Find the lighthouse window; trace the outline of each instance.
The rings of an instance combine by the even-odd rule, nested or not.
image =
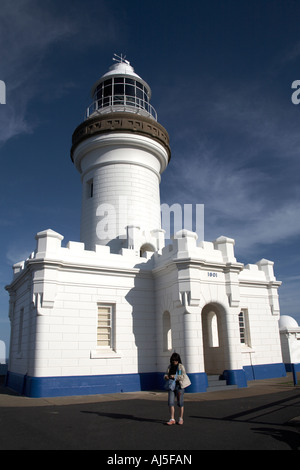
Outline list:
[[[107,85],[109,86],[105,86],[104,89],[104,97],[107,97],[112,96],[112,85]]]
[[[125,87],[125,94],[129,96],[135,96],[135,87],[131,85],[126,84]]]
[[[97,346],[107,348],[113,349],[114,347],[113,322],[114,318],[113,317],[113,305],[98,305],[98,314],[97,337]]]
[[[217,315],[215,311],[210,311],[207,316],[208,328],[208,339],[209,347],[214,348],[218,348],[219,346],[219,336],[218,323],[218,319]]]
[[[168,351],[172,350],[172,335],[171,324],[170,313],[166,310],[163,315],[163,349],[164,351]]]
[[[247,309],[243,309],[239,314],[239,322],[240,340],[241,344],[250,347],[250,339],[249,326],[248,313]]]
[[[123,96],[124,92],[124,84],[115,84],[114,87],[114,95],[118,94],[122,94]]]
[[[143,99],[143,93],[141,89],[137,88],[136,91],[136,96],[141,99]]]
[[[125,77],[113,77],[98,84],[94,92],[92,105],[88,109],[89,115],[95,111],[112,106],[131,106],[131,107],[144,109],[154,116],[153,111],[154,111],[149,103],[149,93],[146,87],[140,82],[131,78]]]
[[[92,198],[93,196],[94,190],[93,179],[92,179],[87,182],[87,196],[88,198]]]
[[[102,86],[99,86],[96,91],[96,99],[100,99],[102,98],[103,88]]]

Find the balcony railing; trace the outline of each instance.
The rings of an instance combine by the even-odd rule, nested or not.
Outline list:
[[[134,96],[122,95],[113,95],[115,96],[110,96],[94,101],[87,109],[85,118],[88,118],[95,114],[99,114],[111,112],[122,111],[131,112],[140,114],[145,115],[154,119],[157,121],[157,115],[156,111],[152,105],[148,102],[140,98]]]

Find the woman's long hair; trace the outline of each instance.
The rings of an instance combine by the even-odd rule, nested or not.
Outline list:
[[[174,361],[178,361],[178,363],[182,364],[181,358],[179,354],[175,352],[171,355],[170,362],[171,364],[173,360]]]

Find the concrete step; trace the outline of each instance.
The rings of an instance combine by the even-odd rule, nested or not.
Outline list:
[[[227,385],[226,380],[221,379],[219,375],[209,375],[207,376],[208,380],[208,385],[207,392],[218,391],[223,391],[235,389],[237,388],[237,385]]]

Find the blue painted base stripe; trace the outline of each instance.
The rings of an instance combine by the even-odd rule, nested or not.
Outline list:
[[[292,372],[294,385],[296,385],[298,384],[298,380],[297,373],[299,373],[300,371],[300,363],[285,363],[285,368],[287,372]]]
[[[195,393],[206,392],[208,386],[208,382],[206,373],[189,373],[188,375],[190,379],[191,383],[191,385],[185,389],[185,393]],[[159,373],[158,376],[159,376],[157,384],[157,389],[160,390],[164,390],[165,381],[164,378],[165,373]]]
[[[20,394],[33,398],[63,396],[90,395],[153,390],[164,390],[164,373],[125,374],[121,375],[91,376],[50,377],[34,377],[8,372],[7,376],[6,385]],[[193,393],[206,392],[208,385],[207,377],[206,373],[195,373],[189,375],[192,384],[186,389],[186,392]]]
[[[92,376],[49,377],[34,377],[24,376],[10,372],[7,373],[7,387],[8,387],[23,395],[33,398],[63,396],[89,395],[128,392],[140,391],[157,389],[157,373],[126,374],[120,375]]]
[[[286,371],[284,363],[276,363],[274,364],[268,364],[248,366],[244,366],[243,368],[246,374],[247,380],[259,380],[273,378],[286,377]]]
[[[207,391],[208,383],[207,374],[205,373],[189,373],[188,375],[190,379],[191,383],[191,385],[186,388],[185,391],[187,393],[196,393],[205,392]]]
[[[243,369],[239,369],[237,370],[224,370],[223,374],[222,374],[224,379],[226,380],[226,384],[229,385],[237,385],[238,388],[243,388],[247,387],[247,380],[245,371]]]
[[[293,370],[293,369],[297,371],[295,372],[300,372],[300,363],[285,363],[284,365],[287,372],[292,372]]]
[[[150,390],[164,390],[164,385],[163,373],[149,373],[94,376],[38,377],[31,377],[26,375],[22,375],[8,371],[6,378],[6,386],[14,390],[18,393],[33,398],[63,396],[87,395],[145,391]],[[285,364],[270,364],[254,366],[246,366],[239,370],[227,370],[222,373],[228,385],[235,384],[239,387],[247,387],[247,380],[256,380],[281,377],[286,377]],[[188,374],[192,384],[184,390],[188,393],[195,393],[206,392],[208,386],[208,382],[206,372]]]

